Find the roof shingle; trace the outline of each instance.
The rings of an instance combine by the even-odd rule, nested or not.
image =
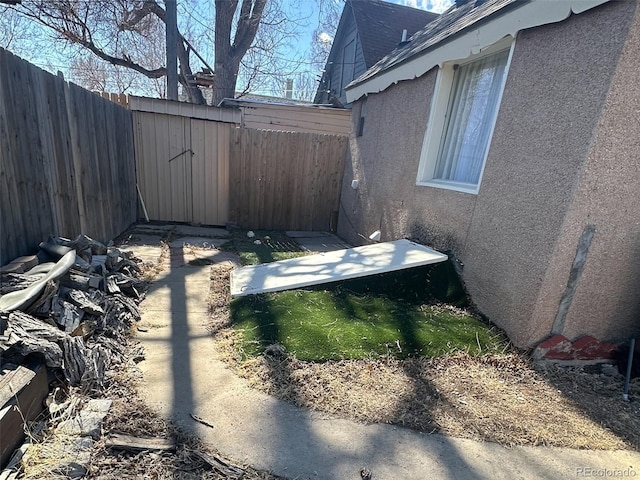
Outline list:
[[[356,23],[365,60],[366,67],[371,67],[397,47],[401,40],[403,30],[406,29],[409,37],[429,23],[440,16],[438,14],[378,0],[351,0],[350,2]]]
[[[442,42],[464,31],[471,26],[476,26],[494,16],[508,11],[511,7],[529,2],[532,0],[487,0],[483,2],[472,0],[460,6],[453,6],[414,34],[408,43],[397,48],[384,57],[353,82],[349,86],[354,86],[371,78],[431,49]]]

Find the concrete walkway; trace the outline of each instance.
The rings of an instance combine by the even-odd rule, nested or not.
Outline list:
[[[164,271],[154,283],[142,305],[142,326],[146,329],[138,335],[146,351],[146,360],[140,364],[145,377],[147,402],[161,413],[231,458],[291,479],[313,479],[358,480],[362,468],[369,468],[375,480],[474,479],[562,479],[595,476],[614,476],[616,471],[627,472],[626,476],[640,475],[640,454],[633,452],[596,452],[540,447],[507,449],[495,444],[421,433],[389,425],[366,425],[300,409],[251,389],[217,360],[206,326],[210,266],[191,266],[188,260],[205,256],[211,261],[231,262],[235,257],[212,248],[196,251],[176,243]],[[145,238],[149,243],[143,246],[145,255],[160,255],[159,236],[155,245],[152,238]],[[194,421],[191,415],[199,417],[213,427]]]

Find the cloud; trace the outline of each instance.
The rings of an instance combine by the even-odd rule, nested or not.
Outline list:
[[[448,9],[454,2],[453,0],[427,0],[423,3],[426,3],[426,9],[437,13],[441,13]]]
[[[448,9],[454,2],[454,0],[396,0],[396,4],[397,3],[407,6],[424,10],[440,13]]]
[[[333,42],[333,37],[329,34],[327,32],[323,32],[319,34],[317,38],[318,42],[322,43],[329,44]]]

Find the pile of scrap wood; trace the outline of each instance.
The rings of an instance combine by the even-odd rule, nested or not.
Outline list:
[[[4,404],[0,406],[0,412],[17,410],[9,404],[20,401],[20,391],[35,380],[26,380],[18,386],[17,379],[47,378],[39,372],[45,371],[64,380],[67,385],[78,387],[82,392],[95,395],[104,389],[115,367],[131,358],[142,358],[141,347],[129,344],[127,333],[131,326],[140,319],[138,304],[144,293],[146,283],[138,278],[140,264],[131,254],[93,240],[82,234],[74,240],[62,238],[51,238],[41,244],[37,255],[21,258],[0,269],[0,386],[8,389],[5,395],[0,394]],[[3,454],[10,443],[3,430]],[[16,367],[26,365],[28,369]]]

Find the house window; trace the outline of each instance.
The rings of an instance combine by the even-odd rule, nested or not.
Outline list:
[[[489,53],[478,55],[463,63],[453,63],[445,64],[439,73],[435,91],[430,120],[423,147],[417,181],[418,185],[426,185],[473,193],[478,191],[495,123],[506,78],[511,50],[507,47],[503,44],[494,46]]]

